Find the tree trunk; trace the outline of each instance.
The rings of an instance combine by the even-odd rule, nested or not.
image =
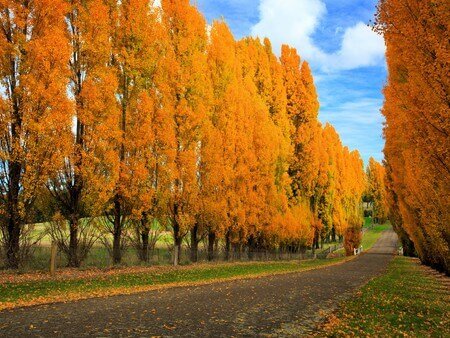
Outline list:
[[[19,267],[20,259],[19,255],[20,251],[20,229],[21,225],[18,217],[16,215],[15,217],[11,215],[8,221],[7,256],[7,267],[11,269],[18,269]],[[18,211],[17,214],[18,216]]]
[[[198,237],[198,229],[199,227],[197,223],[196,223],[192,229],[190,231],[191,238],[190,257],[191,262],[195,263],[196,262],[198,261],[198,246],[199,242]]]
[[[228,261],[230,260],[230,256],[231,240],[231,232],[229,229],[226,231],[225,238],[225,260]]]
[[[141,233],[141,238],[142,244],[140,257],[141,261],[146,262],[148,262],[149,258],[149,235],[148,231],[144,230],[142,230]]]
[[[331,242],[336,242],[336,230],[334,226],[334,224],[331,231]]]
[[[314,249],[319,249],[319,231],[316,229],[314,233],[314,239],[313,243]]]
[[[83,148],[84,138],[83,136],[84,132],[84,125],[81,123],[79,118],[77,118],[76,129],[76,146],[74,156],[75,160],[73,168],[74,172],[74,182],[73,186],[69,186],[67,187],[70,197],[70,202],[69,202],[71,213],[69,221],[69,237],[69,248],[68,267],[78,267],[81,265],[81,261],[79,253],[79,240],[78,242],[81,204],[81,199],[83,187],[83,180],[81,174],[80,174],[82,166],[82,158],[81,149]],[[76,94],[77,109],[81,108],[82,104],[79,96],[81,91],[81,82],[79,82],[79,87]]]
[[[181,242],[182,240],[180,234],[180,227],[177,220],[178,210],[178,206],[176,203],[174,206],[174,219],[173,230],[174,246],[173,265],[176,266],[178,265],[180,260],[181,254]]]
[[[243,259],[242,258],[242,254],[243,248],[242,250],[243,244],[241,243],[240,242],[237,246],[237,255],[239,260]]]
[[[69,221],[70,222],[69,227],[69,242],[68,263],[68,267],[79,267],[80,265],[80,261],[78,255],[78,223],[79,221],[77,216],[73,215],[72,215]]]
[[[22,126],[22,120],[23,116],[21,110],[20,103],[20,99],[16,91],[16,87],[18,83],[17,65],[15,60],[11,58],[10,69],[9,89],[12,96],[12,105],[13,111],[10,129],[11,135],[11,148],[8,154],[12,160],[7,161],[8,172],[6,178],[1,179],[7,182],[8,187],[6,196],[7,200],[7,213],[8,221],[7,230],[8,234],[7,243],[7,267],[13,269],[18,269],[20,262],[20,242],[21,228],[23,224],[23,220],[20,214],[19,205],[19,199],[20,185],[22,170],[22,166],[21,162],[23,157],[18,155],[21,153],[20,138]]]
[[[209,231],[208,236],[208,261],[213,261],[214,259],[214,245],[216,237],[216,233],[213,231]]]
[[[120,264],[122,257],[121,245],[122,225],[121,209],[121,205],[118,194],[116,195],[114,203],[114,218],[113,241],[113,264]]]
[[[242,259],[241,258],[240,248],[240,244],[233,244],[232,247],[233,247],[234,257],[238,260]]]
[[[317,232],[318,231],[314,230],[314,233],[312,245],[312,253],[314,256],[316,249],[316,236]]]
[[[20,262],[20,238],[22,221],[19,210],[19,202],[20,180],[22,167],[19,162],[10,162],[9,164],[8,179],[9,177],[8,186],[7,202],[8,218],[8,225],[7,232],[8,230],[7,247],[7,267],[13,269],[18,269]],[[16,134],[15,128],[19,126],[12,126],[13,134]]]
[[[406,237],[402,237],[401,240],[403,251],[403,255],[409,257],[417,257],[417,255],[414,244],[410,239]]]
[[[173,262],[173,264],[174,266],[178,266],[179,262],[179,249],[178,245],[174,245]]]
[[[248,237],[248,260],[253,260],[254,254],[254,250],[255,240],[253,235],[250,235],[249,239]]]
[[[137,233],[140,238],[139,255],[138,254],[139,258],[142,262],[148,262],[149,258],[149,235],[150,229],[148,226],[148,221],[146,213],[142,213],[141,226],[137,229]]]

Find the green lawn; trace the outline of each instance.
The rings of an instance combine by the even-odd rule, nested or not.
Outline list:
[[[29,305],[35,303],[39,303],[89,297],[89,296],[121,293],[175,283],[183,284],[244,277],[258,276],[279,273],[285,273],[301,271],[341,262],[345,258],[337,258],[326,260],[285,261],[277,262],[226,263],[176,268],[166,267],[150,270],[148,272],[105,274],[91,278],[83,278],[60,280],[48,280],[25,281],[16,283],[8,282],[0,284],[0,309],[17,305]]]
[[[450,337],[450,292],[440,279],[426,272],[422,267],[418,265],[416,260],[403,257],[395,257],[389,266],[386,274],[371,281],[352,299],[343,306],[324,328],[324,332],[317,334],[321,336],[337,337],[350,336],[365,337],[369,336],[386,337]]]
[[[371,226],[373,221],[371,217],[364,217],[364,223],[363,227],[366,228],[370,227]]]

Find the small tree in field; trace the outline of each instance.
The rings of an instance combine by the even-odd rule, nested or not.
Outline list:
[[[354,254],[354,249],[359,247],[361,243],[362,237],[361,227],[357,225],[354,225],[347,228],[344,235],[344,246],[346,253],[347,256],[350,256]]]

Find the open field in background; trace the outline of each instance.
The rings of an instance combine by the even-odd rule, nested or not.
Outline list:
[[[391,229],[392,226],[388,220],[386,224],[373,224],[371,219],[366,216],[365,221],[363,228],[363,234],[361,244],[363,248],[363,251],[369,250],[376,242],[381,235],[385,230]],[[333,255],[343,255],[345,252],[344,248],[342,248],[333,253]]]
[[[148,264],[139,260],[133,247],[129,246],[125,249],[121,266],[141,266],[164,265],[172,264],[172,253],[171,248],[173,244],[173,239],[171,233],[160,229],[161,233],[160,237],[150,258]],[[28,261],[26,265],[21,268],[22,272],[38,270],[43,271],[48,270],[50,257],[50,251],[51,239],[49,235],[45,234],[38,245],[34,248],[32,257]],[[100,241],[97,241],[91,250],[87,258],[82,265],[82,269],[97,268],[104,269],[112,266],[111,258],[107,249]],[[260,261],[283,260],[309,259],[313,257],[312,250],[307,250],[307,252],[300,254],[261,251],[254,254],[253,260]],[[362,243],[364,250],[369,249],[376,241],[384,230],[389,228],[390,224],[380,225],[373,225],[371,219],[365,218],[363,239]],[[325,258],[330,250],[337,249],[331,256],[338,257],[345,255],[343,248],[339,249],[342,243],[336,242],[331,243],[323,243],[322,248],[316,250],[316,255],[320,258]],[[181,264],[190,264],[188,242],[185,242],[181,252]],[[206,239],[199,244],[199,261],[203,262],[207,261]],[[44,223],[35,224],[34,231],[36,237],[44,234],[48,225]],[[58,252],[57,259],[57,268],[63,268],[67,264],[65,256],[60,252]],[[219,248],[216,261],[223,260],[223,243],[219,243]],[[249,260],[247,255],[244,251],[239,257],[234,256],[232,260],[243,261]]]
[[[373,221],[372,217],[364,217],[364,223],[363,228],[368,228],[373,225]]]
[[[52,241],[51,236],[47,233],[47,229],[49,225],[46,221],[43,223],[38,223],[34,224],[33,233],[34,237],[41,237],[39,244],[41,246],[50,246]],[[160,239],[157,244],[159,246],[165,246],[173,243],[173,238],[170,232],[168,231],[161,230]],[[103,221],[104,217],[97,217],[96,220],[99,225]],[[100,241],[96,241],[95,246],[104,246]],[[153,229],[160,227],[156,220]],[[89,222],[91,219],[83,219],[82,222]]]
[[[317,336],[341,337],[345,336],[410,337],[450,337],[450,279],[439,274],[429,268],[419,265],[419,261],[415,259],[397,256],[389,265],[387,273],[371,281],[359,291],[352,300],[343,304],[339,311],[329,318],[328,322]]]

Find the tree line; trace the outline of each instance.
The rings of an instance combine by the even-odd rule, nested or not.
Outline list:
[[[405,254],[412,255],[417,254],[423,262],[449,273],[450,261],[450,164],[449,73],[449,10],[447,1],[391,0],[383,0],[379,3],[376,29],[384,34],[387,46],[388,82],[384,90],[385,98],[383,113],[386,118],[385,134],[386,180],[391,218],[402,242]]]
[[[319,104],[311,70],[295,49],[284,45],[279,58],[274,54],[270,41],[247,37],[236,41],[225,22],[220,19],[209,26],[199,11],[186,0],[162,0],[159,7],[150,0],[5,0],[0,2],[0,220],[2,248],[9,268],[17,268],[25,258],[33,235],[33,224],[39,217],[48,222],[49,233],[72,267],[80,266],[93,244],[92,232],[101,229],[103,242],[110,248],[114,263],[120,263],[127,232],[131,232],[141,259],[147,260],[153,225],[157,223],[172,233],[174,265],[178,263],[183,238],[189,238],[192,261],[196,262],[199,242],[206,237],[209,258],[213,259],[218,241],[224,244],[226,259],[233,250],[282,247],[294,251],[318,248],[321,241],[345,237],[349,253],[358,243],[362,221],[361,198],[366,186],[366,179],[360,154],[343,146],[335,129],[329,124],[322,126],[318,120]]]

